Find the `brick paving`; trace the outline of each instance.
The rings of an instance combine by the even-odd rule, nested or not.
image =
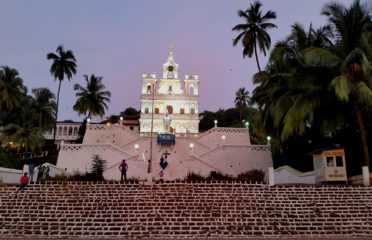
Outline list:
[[[353,239],[372,239],[372,187],[354,186],[273,186],[235,182],[189,183],[171,183],[150,185],[109,183],[59,182],[32,185],[23,192],[17,191],[17,186],[7,185],[0,185],[0,239],[111,239],[228,239],[232,240],[243,239],[303,239],[328,239],[346,240]]]

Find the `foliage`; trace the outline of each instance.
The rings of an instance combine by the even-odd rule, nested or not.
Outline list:
[[[111,102],[110,101],[111,94],[109,91],[105,91],[105,86],[102,82],[103,77],[96,76],[93,73],[89,78],[86,74],[84,76],[86,83],[86,87],[84,87],[79,84],[74,84],[74,90],[77,91],[76,95],[77,99],[75,104],[72,108],[80,114],[88,114],[87,117],[90,118],[93,116],[100,116],[100,117],[104,116],[105,112],[108,108],[107,103]]]
[[[236,180],[240,181],[259,182],[263,182],[264,180],[265,173],[261,170],[253,169],[255,170],[250,170],[246,172],[240,174],[236,177],[231,176],[229,175],[225,175],[221,173],[214,171],[211,172],[209,176],[205,177],[195,173],[191,172],[188,173],[185,179],[187,181],[197,181],[195,182],[202,181],[213,181],[211,180],[218,181],[232,181]]]
[[[69,81],[72,77],[72,76],[76,74],[76,70],[77,66],[76,63],[76,59],[73,52],[70,50],[65,51],[63,45],[59,45],[56,50],[56,53],[51,52],[47,54],[47,59],[53,61],[50,70],[51,75],[53,76],[55,80],[59,80],[58,90],[57,95],[56,109],[55,114],[55,119],[54,136],[53,141],[55,141],[56,129],[57,122],[58,116],[58,110],[59,104],[60,90],[61,84],[65,77],[65,75]]]
[[[252,170],[242,173],[237,176],[237,180],[245,181],[256,182],[264,182],[265,173],[261,170],[256,169]]]
[[[188,172],[188,173],[185,179],[187,181],[204,181],[205,179],[206,178],[198,174],[192,172]]]
[[[0,167],[8,168],[12,168],[14,169],[19,167],[16,160],[15,161],[14,155],[9,149],[2,147],[0,147]]]
[[[243,18],[245,22],[237,25],[232,28],[233,31],[238,31],[239,33],[237,37],[233,41],[233,46],[236,46],[240,41],[243,46],[243,57],[247,56],[251,58],[254,52],[256,58],[256,62],[260,73],[261,71],[257,54],[257,47],[266,57],[266,51],[270,48],[271,42],[270,36],[267,32],[268,29],[274,28],[278,27],[274,24],[269,22],[271,20],[276,18],[276,13],[271,10],[262,15],[261,8],[263,4],[259,1],[255,1],[253,4],[251,3],[249,8],[244,11],[239,9],[238,16]]]
[[[93,155],[92,158],[91,174],[94,176],[95,180],[102,180],[104,179],[103,174],[104,170],[105,171],[107,164],[107,160],[101,159],[103,158],[99,155]]]
[[[120,112],[120,115],[123,116],[135,116],[139,114],[141,112],[135,109],[136,108],[129,107],[127,108],[122,112]]]
[[[254,83],[259,85],[254,89],[252,99],[257,105],[261,113],[261,121],[264,128],[276,139],[280,139],[277,145],[272,145],[274,159],[279,156],[284,161],[293,161],[305,160],[310,152],[317,148],[325,148],[335,146],[351,147],[345,135],[356,137],[346,129],[358,128],[360,143],[359,149],[363,152],[365,165],[369,164],[367,137],[372,127],[365,123],[372,121],[371,114],[372,105],[371,76],[371,35],[372,23],[370,6],[360,4],[360,1],[356,0],[349,9],[338,3],[327,3],[321,12],[328,17],[328,25],[315,29],[311,24],[307,31],[299,24],[294,24],[290,35],[285,39],[276,43],[265,71],[257,73],[254,77]],[[345,152],[355,152],[355,149],[350,149]]]
[[[21,106],[22,102],[26,96],[27,88],[23,85],[23,81],[20,77],[18,71],[14,69],[7,66],[2,66],[0,69],[0,110],[4,112],[9,111]]]
[[[246,109],[248,106],[251,107],[251,99],[249,95],[249,91],[248,91],[243,87],[244,88],[239,88],[235,95],[235,99],[234,104],[235,102],[235,107],[239,109],[240,111],[240,119],[238,120],[242,121],[242,111]]]

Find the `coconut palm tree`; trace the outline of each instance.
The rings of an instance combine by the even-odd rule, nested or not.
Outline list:
[[[93,73],[89,78],[86,74],[84,76],[86,83],[86,88],[78,84],[74,84],[74,90],[77,91],[76,96],[78,98],[73,108],[76,111],[80,114],[87,114],[88,119],[92,116],[100,116],[100,117],[104,116],[105,112],[108,108],[107,103],[110,102],[111,93],[109,91],[105,91],[105,86],[102,82],[103,77],[96,76]]]
[[[351,6],[347,8],[338,3],[328,3],[323,9],[322,14],[328,17],[328,19],[335,33],[337,42],[336,55],[342,59],[342,63],[340,67],[340,74],[334,78],[330,85],[334,89],[337,96],[340,100],[347,102],[351,102],[354,107],[355,116],[358,124],[364,158],[364,166],[370,166],[368,145],[367,140],[365,126],[362,115],[362,108],[366,109],[371,112],[372,106],[372,77],[371,73],[372,49],[370,44],[372,27],[372,5],[362,5],[359,0],[355,0]]]
[[[55,78],[54,79],[59,81],[57,96],[56,110],[55,117],[55,121],[54,134],[53,141],[55,141],[57,121],[58,117],[59,98],[60,94],[60,90],[61,84],[65,77],[69,80],[76,74],[76,70],[77,66],[76,63],[76,59],[72,51],[71,50],[65,51],[63,47],[63,45],[59,45],[56,50],[56,53],[51,52],[47,54],[47,59],[53,61],[50,70],[51,75]]]
[[[3,128],[1,129],[0,140],[3,144],[11,142],[13,147],[18,151],[29,151],[40,150],[44,143],[44,139],[41,128],[36,125],[32,117],[34,113],[29,107],[31,98],[23,103],[26,104],[18,109],[20,114],[15,122],[8,124]]]
[[[244,88],[239,88],[237,92],[235,94],[235,98],[234,102],[237,109],[238,108],[240,112],[240,123],[242,120],[242,111],[248,107],[251,106],[251,99],[249,95],[249,91],[248,91],[243,87]]]
[[[0,69],[0,109],[4,112],[11,111],[15,108],[19,107],[26,96],[27,92],[27,88],[23,84],[23,80],[19,76],[18,70],[3,65]]]
[[[52,128],[54,124],[56,107],[55,96],[48,88],[35,88],[37,89],[32,89],[33,96],[33,100],[31,103],[31,108],[34,112],[33,116],[38,126],[39,127],[44,131],[46,131]]]
[[[269,29],[278,27],[274,24],[269,22],[271,20],[276,18],[276,13],[270,10],[263,15],[261,11],[262,4],[260,1],[256,1],[252,4],[250,4],[250,8],[244,11],[239,9],[238,16],[244,18],[244,23],[236,25],[231,29],[234,31],[238,31],[239,35],[233,40],[233,46],[236,46],[240,41],[243,46],[243,57],[252,57],[253,53],[255,54],[256,61],[259,72],[261,72],[261,68],[258,60],[257,47],[266,57],[266,51],[270,48],[271,42],[271,38],[267,31]]]

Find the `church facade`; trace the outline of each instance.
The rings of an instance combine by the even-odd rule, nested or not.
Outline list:
[[[122,120],[114,124],[88,124],[85,133],[82,144],[71,144],[61,143],[57,163],[57,168],[66,169],[67,173],[81,172],[82,173],[90,171],[92,164],[92,156],[99,155],[108,162],[104,175],[105,179],[120,180],[119,165],[124,158],[129,167],[126,177],[140,180],[159,179],[159,173],[163,174],[165,180],[183,179],[190,173],[207,176],[214,172],[234,176],[255,169],[264,170],[268,179],[268,168],[273,166],[270,144],[264,145],[252,145],[250,141],[249,128],[222,128],[217,126],[203,133],[199,133],[199,76],[194,74],[185,75],[183,81],[180,80],[179,66],[174,60],[173,51],[170,51],[167,61],[163,66],[161,78],[157,79],[156,74],[142,74],[140,130],[139,131],[123,124]]]
[[[141,133],[147,133],[151,132],[160,133],[172,133],[176,134],[183,133],[197,134],[199,122],[198,112],[199,104],[199,76],[195,74],[188,74],[184,76],[184,80],[181,82],[179,71],[179,65],[175,62],[172,49],[170,49],[169,55],[166,63],[163,64],[163,70],[161,78],[157,79],[156,74],[143,73],[142,77],[141,106],[140,129]]]

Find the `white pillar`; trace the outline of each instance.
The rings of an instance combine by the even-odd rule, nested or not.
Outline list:
[[[365,186],[370,186],[370,182],[369,171],[369,167],[367,166],[363,166],[362,169],[363,177],[363,181]]]
[[[275,180],[274,169],[273,167],[269,167],[268,169],[269,179],[269,184],[270,186],[274,186],[275,184]]]

